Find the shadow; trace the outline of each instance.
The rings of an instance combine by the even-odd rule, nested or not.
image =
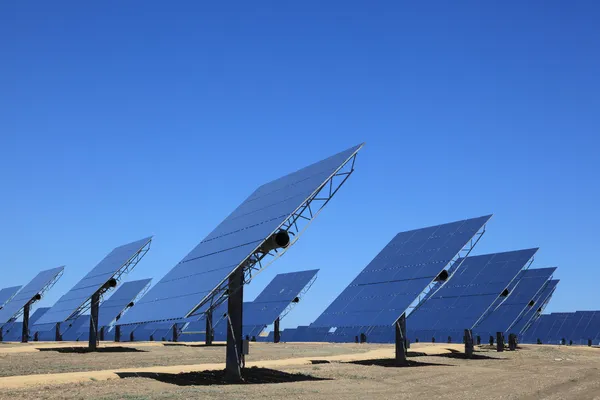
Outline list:
[[[36,349],[42,352],[48,352],[52,351],[60,353],[71,353],[75,354],[96,353],[132,353],[147,352],[145,351],[134,348],[128,347],[100,347],[94,350],[92,350],[86,347],[58,347],[56,348],[38,348]]]
[[[472,357],[468,358],[465,353],[454,349],[446,349],[449,353],[429,355],[432,357],[439,357],[455,359],[476,360],[503,360],[505,359],[490,357],[485,355],[479,354],[476,352],[473,353]]]
[[[176,374],[162,373],[140,373],[116,372],[121,379],[128,378],[146,378],[180,386],[199,386],[216,385],[239,384],[268,384],[298,382],[309,381],[322,381],[331,379],[314,377],[309,375],[301,374],[292,374],[265,368],[254,367],[242,369],[242,382],[231,382],[226,379],[224,370],[217,370]]]
[[[330,361],[326,360],[310,360],[311,364],[315,365],[318,364],[330,364]]]
[[[221,343],[209,345],[203,344],[196,344],[176,343],[163,343],[163,346],[176,346],[195,347],[193,348],[200,347],[208,347],[206,348],[215,347],[225,347],[227,343]]]
[[[444,364],[432,363],[422,362],[407,360],[405,364],[397,365],[395,359],[372,359],[370,360],[364,360],[347,362],[347,364],[351,364],[367,366],[394,367],[393,368],[417,367],[436,366],[450,366],[452,365]]]

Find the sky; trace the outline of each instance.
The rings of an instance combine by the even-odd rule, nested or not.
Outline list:
[[[116,246],[154,234],[152,249],[127,279],[152,277],[157,282],[258,186],[363,141],[354,174],[298,242],[245,289],[246,299],[252,300],[277,273],[320,268],[316,284],[281,325],[286,328],[311,323],[397,232],[494,213],[475,254],[540,247],[534,267],[558,266],[555,276],[561,281],[547,311],[600,310],[597,288],[600,146],[600,4],[594,1],[460,1],[203,2],[105,1],[2,2],[0,12],[0,288],[26,283],[41,270],[66,265],[65,275],[39,304],[50,306]]]

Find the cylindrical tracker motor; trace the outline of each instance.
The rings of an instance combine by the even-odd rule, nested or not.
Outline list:
[[[260,249],[263,253],[267,253],[272,250],[280,248],[285,248],[289,246],[290,242],[290,238],[288,232],[284,230],[279,230],[279,231],[270,236],[263,244]]]

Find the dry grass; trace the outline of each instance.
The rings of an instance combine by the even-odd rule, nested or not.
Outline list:
[[[413,399],[587,399],[600,398],[600,349],[550,346],[525,346],[517,352],[497,353],[491,350],[480,349],[478,359],[466,360],[456,356],[419,354],[423,350],[430,354],[433,348],[421,344],[413,346],[412,366],[401,368],[393,367],[384,359],[355,362],[335,362],[296,366],[286,365],[268,370],[255,370],[254,379],[259,383],[242,385],[219,385],[218,373],[158,374],[104,381],[94,381],[56,386],[37,387],[0,391],[0,398],[59,399],[67,398],[124,399],[165,399],[188,398],[219,399],[279,399],[283,398],[340,399]],[[378,347],[373,345],[295,344],[291,345],[256,344],[252,349],[252,357],[270,359],[364,352]],[[175,362],[178,354],[194,362],[223,361],[224,349],[157,347],[147,353],[98,354],[101,358],[110,357],[127,359],[111,362],[142,365],[142,360],[146,365],[153,360],[164,366],[166,359]],[[63,365],[74,359],[78,369],[84,367],[81,357],[89,355],[66,353],[54,353],[56,364]],[[24,353],[27,356],[45,357],[48,353]],[[3,373],[7,364],[2,364]]]

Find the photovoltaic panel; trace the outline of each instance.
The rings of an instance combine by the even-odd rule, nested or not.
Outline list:
[[[42,317],[37,323],[41,324],[56,323],[65,321],[73,316],[90,298],[96,292],[111,279],[115,277],[125,265],[127,265],[137,254],[149,244],[152,238],[148,237],[125,245],[120,246],[114,249],[95,267],[67,293],[60,298]]]
[[[150,285],[151,279],[143,279],[141,280],[131,281],[123,283],[107,300],[101,303],[100,308],[99,319],[98,326],[109,326],[128,306],[142,291]]]
[[[361,144],[281,178],[261,186],[256,190],[158,283],[148,293],[134,308],[123,317],[121,323],[126,324],[184,318],[188,317],[208,302],[227,281],[228,277],[257,251],[264,241],[279,230],[280,226],[307,201],[314,198],[325,186],[356,154],[362,146]]]
[[[527,311],[527,307],[531,304],[551,277],[556,268],[542,268],[540,269],[530,269],[521,271],[508,297],[484,319],[474,328],[474,334],[481,335],[482,337],[495,336],[496,332],[514,333],[518,334],[520,332],[510,330],[522,314]]]
[[[514,332],[518,332],[521,334],[523,334],[525,330],[533,321],[537,317],[540,312],[538,310],[542,309],[544,305],[548,302],[558,284],[559,280],[550,280],[542,289],[540,293],[536,296],[533,307],[528,308],[528,309],[516,322],[511,329]],[[520,340],[522,341],[522,337]]]
[[[56,280],[62,273],[65,267],[60,267],[42,271],[26,285],[8,302],[4,306],[0,311],[0,327],[14,318],[20,313],[25,305],[34,299],[35,296],[44,292],[46,287],[56,281]]]
[[[310,327],[344,327],[392,325],[433,281],[438,275],[484,226],[492,216],[491,215],[399,233],[385,247],[323,313],[316,320]]]
[[[0,310],[2,309],[4,305],[14,297],[21,288],[21,286],[13,286],[15,287],[11,287],[0,289]]]
[[[463,263],[448,281],[433,295],[418,307],[409,317],[407,323],[408,335],[411,340],[418,338],[422,340],[434,337],[438,340],[443,340],[450,336],[456,336],[461,339],[465,329],[471,329],[480,320],[522,269],[528,264],[538,249],[523,250],[468,257],[464,260],[458,260]]]

